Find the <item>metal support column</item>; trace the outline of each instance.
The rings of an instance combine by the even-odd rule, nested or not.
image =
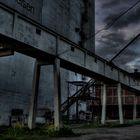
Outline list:
[[[62,121],[61,112],[61,88],[60,73],[60,61],[57,57],[54,62],[54,121],[55,129],[58,129],[59,130],[61,126]]]
[[[68,90],[67,98],[68,102],[67,106],[68,104],[67,116],[68,122],[69,120],[70,112],[69,103],[70,91],[69,87],[69,83],[67,83],[67,92]]]
[[[78,122],[79,116],[79,101],[77,97],[76,101],[77,99],[76,104],[76,119]]]
[[[122,88],[120,83],[118,83],[117,87],[118,101],[119,117],[120,124],[123,124],[124,123],[123,114],[122,102],[122,98],[121,94],[122,92]]]
[[[34,73],[33,77],[32,92],[31,101],[28,120],[28,125],[29,129],[31,129],[35,128],[35,120],[36,116],[37,106],[38,92],[39,84],[40,70],[40,65],[38,65],[38,61],[36,61],[34,67]]]
[[[137,114],[137,97],[138,96],[134,95],[134,99],[133,110],[133,120],[136,120]]]
[[[104,83],[103,86],[101,90],[102,94],[101,92],[102,96],[102,107],[101,120],[101,124],[105,125],[103,124],[105,124],[106,114],[106,93],[107,95],[106,90],[106,85]]]

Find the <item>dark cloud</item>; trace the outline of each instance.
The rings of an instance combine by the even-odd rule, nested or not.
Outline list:
[[[138,69],[140,72],[140,61],[136,61],[136,63],[134,65],[134,69]]]
[[[102,8],[108,8],[109,6],[109,8],[113,6],[115,6],[119,4],[120,4],[120,0],[107,0],[106,3],[105,2],[102,6]]]
[[[127,49],[127,50],[123,52],[119,57],[118,55],[118,59],[117,57],[114,61],[117,65],[122,66],[120,65],[124,65],[133,60],[138,56],[138,54],[133,52],[132,49]]]
[[[118,6],[119,8],[122,7],[126,7],[127,5],[128,3],[128,5],[131,4],[135,3],[137,0],[132,0],[134,1],[130,0],[106,0],[106,1],[102,3],[102,8],[110,8],[116,6],[114,7]]]
[[[126,42],[125,37],[123,34],[117,33],[108,33],[110,34],[102,35],[102,37],[97,40],[99,42],[99,46],[98,53],[104,57],[106,55],[112,55],[119,51],[121,46]],[[105,48],[104,51],[100,51],[104,48]]]
[[[102,35],[102,39],[106,39],[110,42],[115,42],[116,43],[115,46],[119,45],[120,44],[124,43],[125,39],[123,38],[125,37],[124,34],[118,33],[112,33],[114,32],[110,33],[106,35]]]
[[[107,59],[108,60],[112,60],[110,59],[118,53],[131,39],[129,38],[133,38],[132,36],[137,34],[139,29],[140,15],[140,2],[135,8],[131,9],[128,13],[124,15],[108,29],[101,32],[96,36],[96,53],[102,57]],[[107,25],[112,24],[117,17],[137,2],[139,0],[96,0],[97,4],[96,10],[98,13],[98,15],[96,15],[96,31],[100,30],[106,26]],[[139,58],[140,50],[139,45],[140,41],[135,41],[137,42],[134,42],[124,51],[113,61],[115,65],[116,65],[124,69],[129,71],[133,71],[134,67],[140,69],[140,65]]]
[[[97,41],[99,42],[97,47],[99,47],[99,49],[97,49],[97,51],[98,55],[102,56],[102,57],[107,59],[108,61],[111,60],[123,47],[131,40],[126,40],[124,34],[116,33],[108,33],[110,34],[102,35],[102,37]],[[133,59],[135,62],[135,59],[139,58],[140,51],[139,46],[140,41],[139,43],[139,41],[137,41],[131,45],[118,56],[118,57],[112,62],[116,65],[124,69],[129,71],[133,71],[133,68],[126,64],[132,61]],[[135,65],[133,63],[133,67],[136,68],[140,69],[139,68],[138,65]],[[138,62],[136,63],[138,64]]]
[[[140,7],[136,7],[138,8],[135,8],[127,13],[127,14],[123,16],[118,20],[116,22],[112,27],[118,29],[125,27],[126,27],[130,24],[138,24],[140,21]],[[116,18],[117,17],[122,13],[118,14],[114,13],[116,14],[111,14],[106,17],[104,21],[107,25],[113,24],[111,23],[114,22]]]

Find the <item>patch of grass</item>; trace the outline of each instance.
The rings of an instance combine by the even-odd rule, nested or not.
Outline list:
[[[75,136],[74,131],[73,133],[72,129],[69,128],[64,126],[65,127],[62,127],[58,130],[53,127],[55,126],[49,126],[47,131],[48,135],[48,136],[53,137],[70,137]]]
[[[99,124],[89,123],[87,123],[82,125],[78,128],[98,128],[102,126]]]
[[[55,129],[53,125],[51,126],[47,126],[46,128],[46,126],[39,128],[37,128],[33,130],[29,130],[29,129],[24,127],[20,127],[8,128],[4,129],[2,133],[0,133],[0,140],[27,140],[42,139],[50,137],[68,137],[77,136],[73,133],[72,129],[71,129],[67,127],[61,127],[59,130]]]
[[[140,124],[140,120],[132,121],[134,120],[131,120],[127,121],[129,120],[125,121],[125,123],[123,124],[119,124],[119,122],[114,123],[110,123],[104,126],[113,128],[122,127],[130,127],[131,126]]]
[[[4,127],[0,127],[0,140],[34,140],[45,139],[51,137],[69,137],[78,136],[80,135],[76,135],[72,130],[72,129],[66,126],[61,127],[59,130],[54,127],[53,125],[47,126],[40,126],[33,130],[29,130],[29,129],[22,126],[18,124],[12,128]],[[100,128],[105,127],[112,128],[127,127],[135,125],[140,124],[140,120],[136,120],[138,121],[126,121],[125,124],[119,124],[119,122],[109,122],[105,125],[101,125],[100,123],[87,122],[89,123],[80,124],[76,125],[75,129],[80,128]],[[72,124],[72,128],[74,127]]]
[[[139,125],[140,124],[140,120],[134,120],[136,121],[132,120],[129,120],[125,122],[131,125]]]
[[[103,126],[106,127],[111,128],[115,128],[128,127],[132,125],[125,123],[123,124],[107,124]]]
[[[106,127],[111,128],[116,128],[127,127],[135,125],[139,125],[140,124],[140,120],[135,121],[131,120],[132,121],[125,121],[125,123],[124,124],[120,124],[117,120],[117,122],[108,122],[104,125],[99,124],[101,123],[91,123],[93,122],[89,123],[91,122],[83,124],[82,124],[76,127],[77,128],[86,128],[84,129],[89,128],[102,128]]]

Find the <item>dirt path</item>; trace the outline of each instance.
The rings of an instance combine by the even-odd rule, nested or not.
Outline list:
[[[138,126],[134,126],[122,128],[100,128],[94,129],[96,128],[92,129],[75,129],[74,132],[77,133],[82,133],[84,134],[78,137],[66,138],[49,138],[49,140],[140,140],[140,125],[136,125]]]

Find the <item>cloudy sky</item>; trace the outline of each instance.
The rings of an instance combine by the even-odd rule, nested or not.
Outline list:
[[[96,17],[95,18],[96,28],[96,32],[113,23],[118,16],[123,13],[135,4],[134,8],[133,8],[128,12],[116,21],[108,30],[104,30],[96,35],[95,39],[96,41],[96,53],[101,56],[109,60],[120,50],[135,36],[139,33],[140,33],[140,2],[138,3],[136,4],[139,0],[95,0],[96,4],[95,7],[95,12]],[[131,45],[118,57],[112,62],[118,66],[122,68],[131,72],[136,68],[140,70],[140,38]]]

